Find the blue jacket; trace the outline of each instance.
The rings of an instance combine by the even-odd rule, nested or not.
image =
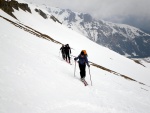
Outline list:
[[[79,59],[78,63],[79,61],[79,64],[84,65],[88,64],[86,65],[90,66],[88,60],[87,56],[85,55],[82,57],[81,53],[78,57],[74,58],[74,60],[78,60]]]

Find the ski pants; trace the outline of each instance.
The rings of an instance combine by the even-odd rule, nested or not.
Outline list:
[[[84,69],[86,69],[86,65],[85,64],[81,64],[79,63],[80,74],[81,78],[85,78],[86,74],[86,70]]]
[[[65,52],[62,52],[62,57],[65,61]]]
[[[66,53],[66,61],[68,61],[69,61],[70,64],[70,55],[69,53]],[[68,60],[67,60],[67,59],[68,59]]]

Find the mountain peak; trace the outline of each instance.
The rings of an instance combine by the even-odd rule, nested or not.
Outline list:
[[[66,9],[53,8],[50,7],[46,9],[55,16],[65,25],[81,34],[85,36],[91,40],[99,44],[117,52],[123,55],[130,57],[149,57],[150,55],[150,44],[149,46],[150,35],[144,32],[139,29],[129,25],[123,24],[118,24],[102,20],[97,20],[90,15],[91,14],[84,13],[74,12],[70,10]]]

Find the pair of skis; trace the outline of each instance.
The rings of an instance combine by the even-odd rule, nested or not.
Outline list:
[[[86,87],[88,84],[85,79],[81,79],[81,80],[84,84]]]
[[[88,84],[85,79],[81,79],[81,83],[82,81],[86,87]],[[74,78],[75,76],[76,66],[76,62],[75,61],[75,65],[74,74]]]

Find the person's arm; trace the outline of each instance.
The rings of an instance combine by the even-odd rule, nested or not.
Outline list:
[[[75,57],[74,59],[75,61],[79,59],[79,55],[78,57]]]
[[[70,49],[70,55],[71,53],[71,47]]]
[[[90,67],[89,62],[87,57],[85,57],[86,62],[88,66],[89,67]]]

